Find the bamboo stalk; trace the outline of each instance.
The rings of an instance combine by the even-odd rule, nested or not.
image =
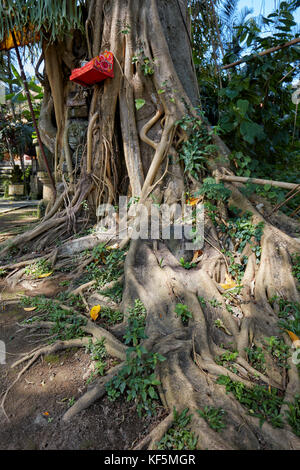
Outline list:
[[[286,43],[266,50],[259,53],[258,52],[258,56],[263,56],[290,46],[296,44],[300,42],[300,38],[296,38]],[[243,58],[235,62],[226,65],[221,67],[222,71],[236,66],[242,63],[247,61],[250,57],[246,58]],[[253,55],[252,58],[256,57],[257,56]]]
[[[299,184],[283,182],[271,180],[244,177],[229,175],[226,175],[218,177],[219,180],[227,181],[241,183],[250,183],[262,185],[268,184],[274,187],[279,187],[281,188],[293,190],[299,187]]]

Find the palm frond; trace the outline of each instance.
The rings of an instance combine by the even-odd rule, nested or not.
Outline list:
[[[239,0],[222,0],[221,4],[220,13],[220,18],[223,23],[227,26],[231,25],[234,21],[234,19],[237,14]]]
[[[237,26],[244,24],[245,21],[247,17],[248,16],[252,14],[253,14],[254,11],[253,8],[248,8],[246,5],[240,12],[238,16],[238,19]]]
[[[41,36],[46,38],[49,43],[53,42],[57,39],[62,38],[65,34],[69,33],[72,29],[81,28],[82,19],[81,6],[72,0],[7,0],[0,3],[0,41],[7,37],[10,31],[15,30],[24,34],[29,25],[33,28],[34,32],[38,32]]]

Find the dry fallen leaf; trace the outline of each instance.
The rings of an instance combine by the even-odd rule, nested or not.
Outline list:
[[[119,244],[117,243],[113,245],[111,245],[106,247],[107,250],[112,250],[117,249],[119,248]]]
[[[225,290],[227,290],[237,287],[237,283],[235,281],[231,280],[230,282],[226,282],[225,284],[220,284],[221,287]]]
[[[198,204],[198,203],[201,199],[202,198],[198,198],[190,197],[187,202],[188,202],[188,205],[193,206]]]
[[[203,251],[202,250],[198,250],[194,252],[193,258],[191,263],[193,263],[197,262],[198,258],[203,254]]]
[[[53,272],[49,272],[49,273],[42,274],[39,276],[37,277],[41,278],[45,278],[51,275]]]
[[[293,348],[297,349],[298,348],[300,347],[300,338],[295,334],[291,331],[290,330],[286,330],[286,332],[287,332],[291,339],[293,344]]]
[[[95,305],[97,306],[93,306],[90,311],[90,316],[94,321],[98,318],[100,310],[101,310],[101,306],[99,305]]]
[[[219,284],[224,290],[228,290],[237,287],[237,283],[226,273],[225,274],[225,278],[226,282],[224,283]]]

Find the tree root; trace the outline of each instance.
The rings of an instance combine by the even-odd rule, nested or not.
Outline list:
[[[173,423],[174,418],[173,413],[171,413],[158,425],[141,441],[135,446],[133,450],[151,450],[155,449],[157,444],[172,425]],[[182,411],[177,409],[179,413]]]
[[[262,251],[266,259],[258,265],[256,277],[261,270],[260,284],[253,292],[254,300],[249,303],[248,291],[239,297],[239,303],[244,315],[239,325],[225,308],[217,284],[214,280],[215,272],[208,273],[212,263],[211,257],[202,260],[196,269],[187,271],[180,267],[178,262],[162,243],[158,242],[155,253],[151,249],[151,242],[132,241],[126,260],[125,269],[125,285],[123,304],[132,306],[134,298],[140,298],[147,308],[147,333],[149,338],[144,345],[146,349],[158,352],[167,358],[159,365],[157,371],[160,382],[159,393],[162,402],[168,410],[188,408],[194,411],[191,428],[199,438],[199,448],[220,449],[259,449],[263,441],[268,448],[300,448],[300,441],[290,430],[286,424],[284,430],[277,430],[272,440],[271,427],[266,421],[260,430],[258,419],[251,418],[233,396],[226,394],[223,386],[215,384],[216,376],[224,375],[251,388],[260,381],[283,392],[286,386],[283,380],[277,380],[281,375],[274,365],[264,373],[258,371],[248,363],[243,349],[255,341],[259,346],[262,337],[280,334],[277,325],[278,320],[268,301],[273,290],[263,297],[260,286],[270,286],[270,278],[283,269],[284,277],[280,275],[279,279],[281,291],[290,298],[296,295],[295,282],[287,273],[291,271],[291,266],[283,248],[280,258],[270,258],[279,263],[269,268],[268,244],[272,240],[264,235],[262,242]],[[222,434],[215,433],[198,415],[196,410],[208,405],[223,408],[227,413],[227,443]],[[232,372],[223,366],[216,364],[214,357],[228,351],[236,350],[238,346],[239,354],[236,360],[236,373]],[[180,319],[176,319],[174,308],[178,302],[186,305],[193,316],[189,321],[189,327],[182,327]],[[289,385],[286,392],[290,401],[300,390],[298,376],[289,369]],[[222,302],[222,307],[200,306],[195,293],[207,300],[215,299]],[[231,337],[222,329],[214,327],[214,323],[219,317],[231,332]],[[155,441],[148,437],[139,444],[137,448],[153,447]],[[164,266],[161,268],[157,260],[164,258]],[[214,269],[219,269],[217,262]],[[163,430],[168,427],[162,424]],[[161,435],[155,438],[157,442]]]
[[[101,398],[106,392],[105,385],[120,371],[123,366],[123,362],[117,366],[113,367],[105,376],[97,380],[89,389],[64,415],[62,419],[65,422],[69,421],[77,414],[88,407],[97,400]]]
[[[52,354],[58,351],[74,347],[82,347],[87,346],[89,338],[84,338],[80,339],[74,339],[66,341],[59,341],[51,345],[36,349],[28,354],[24,357],[14,363],[11,367],[14,368],[20,364],[27,361],[29,362],[26,365],[19,373],[17,377],[7,389],[3,395],[1,403],[1,408],[4,414],[8,421],[10,421],[5,411],[4,405],[8,394],[14,385],[18,382],[21,377],[31,366],[40,356]]]

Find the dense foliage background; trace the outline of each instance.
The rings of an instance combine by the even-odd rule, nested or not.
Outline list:
[[[258,53],[275,46],[283,44],[299,36],[299,26],[295,20],[295,14],[300,7],[300,0],[274,1],[274,11],[267,16],[254,17],[252,10],[247,7],[240,9],[238,0],[190,0],[189,5],[191,15],[192,47],[195,67],[198,79],[200,94],[199,108],[232,151],[231,157],[233,169],[237,175],[267,178],[300,183],[300,165],[299,116],[298,107],[300,83],[299,78],[299,66],[300,46],[297,44],[260,57]],[[22,153],[32,142],[32,123],[12,50],[0,52],[0,79],[6,83],[7,103],[1,106],[0,119],[0,156],[8,152],[15,154]],[[19,14],[13,19],[20,28],[26,15],[30,15],[30,21],[41,33],[41,38],[47,37],[50,42],[80,25],[86,6],[84,1],[78,3],[78,8],[74,11],[71,1],[57,2],[53,0],[47,3],[49,21],[45,26],[42,2],[37,2],[38,8],[32,8],[32,2],[20,0],[19,4],[26,4],[26,14]],[[244,187],[248,195],[255,191],[275,203],[283,202],[288,191],[272,188],[268,185],[262,186],[248,184]],[[37,118],[43,90],[35,76],[28,79]],[[281,209],[291,214],[300,206],[300,195],[289,200]],[[6,27],[5,1],[0,9],[4,9],[0,22],[0,40]],[[223,66],[241,58],[245,60],[240,65],[224,70]],[[189,159],[193,158],[193,149],[189,148]],[[189,26],[182,17],[187,32]],[[23,59],[28,62],[28,55]]]
[[[237,175],[263,178],[300,183],[300,152],[299,129],[300,118],[296,102],[300,95],[295,91],[300,88],[299,73],[300,44],[285,48],[261,57],[257,53],[285,43],[299,36],[299,26],[295,20],[295,14],[300,5],[299,0],[277,2],[277,8],[267,16],[254,17],[251,10],[247,7],[239,11],[239,0],[214,0],[203,1],[191,0],[193,51],[201,98],[201,107],[211,124],[215,126],[232,152],[231,156],[233,167]],[[262,186],[248,184],[245,189],[248,194],[255,191],[276,203],[283,201],[287,191],[272,188],[268,185]],[[295,196],[281,209],[291,214],[300,205],[300,198]],[[238,60],[242,57],[246,59],[242,64],[222,71],[222,66]]]

